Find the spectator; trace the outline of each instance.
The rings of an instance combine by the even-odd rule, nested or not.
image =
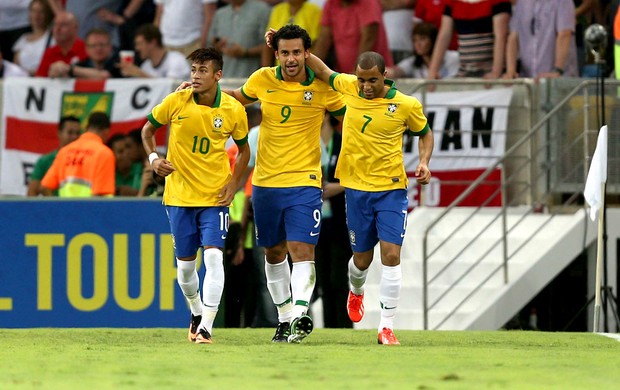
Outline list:
[[[87,58],[75,64],[68,64],[62,61],[57,61],[50,66],[49,77],[72,77],[84,79],[102,80],[112,77],[116,78],[123,77],[120,72],[119,65],[119,58],[113,49],[110,36],[106,30],[96,28],[87,33],[85,45],[86,45]]]
[[[121,5],[117,12],[106,8],[100,8],[97,12],[98,17],[102,20],[118,26],[120,38],[119,50],[134,50],[134,39],[135,33],[138,27],[144,24],[153,23],[155,15],[155,6],[152,0],[123,0]]]
[[[87,58],[84,42],[78,36],[78,22],[73,14],[64,11],[57,14],[54,19],[53,35],[56,45],[47,48],[44,53],[40,64],[36,72],[36,76],[41,77],[49,77],[50,66],[57,61],[62,61],[68,64],[74,64]]]
[[[163,46],[161,33],[155,25],[151,24],[146,24],[137,29],[135,40],[135,48],[143,62],[139,67],[132,63],[120,62],[121,74],[127,77],[165,77],[179,79],[185,79],[189,77],[190,67],[184,56],[180,52],[166,50]]]
[[[432,23],[420,22],[413,27],[412,38],[414,50],[414,55],[399,62],[396,66],[386,69],[388,78],[399,78],[403,77],[414,78],[428,78],[428,67],[431,61],[432,55],[438,32],[436,27]],[[459,56],[457,51],[448,50],[444,56],[444,60],[440,72],[441,78],[452,78],[457,74],[459,67]]]
[[[175,50],[181,52],[185,57],[196,49],[207,46],[207,37],[213,16],[216,11],[217,0],[155,0],[156,8],[156,13],[154,23],[161,31],[163,39],[163,45],[169,50]],[[178,16],[183,14],[183,18]]]
[[[148,161],[147,157],[146,152],[143,145],[141,135],[141,129],[137,128],[130,131],[127,135],[127,146],[130,157],[133,163],[143,163],[145,160]]]
[[[387,37],[389,47],[392,57],[394,63],[397,63],[413,54],[413,49],[410,36],[413,26],[412,10],[415,5],[415,0],[380,0],[383,11],[382,15]]]
[[[44,177],[41,183],[45,189],[43,194],[50,195],[52,190],[58,190],[59,197],[75,197],[112,196],[115,192],[115,155],[104,143],[110,129],[110,120],[107,114],[102,112],[94,112],[89,115],[86,131],[76,140],[60,149],[52,165]]]
[[[223,78],[245,78],[260,67],[264,44],[263,37],[267,27],[271,8],[262,1],[254,0],[231,0],[230,4],[218,9],[212,22],[207,41],[223,54],[224,61]]]
[[[298,25],[307,31],[313,44],[316,43],[320,32],[321,11],[320,7],[306,0],[287,0],[276,5],[272,8],[268,24],[268,28],[278,29],[288,24],[293,24]],[[262,66],[272,66],[274,63],[274,55],[273,51],[264,44]]]
[[[109,138],[106,144],[114,153],[116,166],[115,177],[115,185],[116,189],[115,194],[122,196],[136,196],[141,187],[143,176],[144,163],[133,163],[127,147],[128,139],[126,134],[117,133]]]
[[[57,15],[62,11],[66,11],[75,15],[80,22],[78,35],[81,39],[85,39],[89,31],[94,28],[100,28],[108,31],[112,39],[113,46],[118,49],[119,43],[119,39],[118,26],[103,19],[98,16],[99,10],[103,8],[110,10],[117,10],[120,6],[122,0],[49,0],[52,7]]]
[[[513,10],[513,14],[510,24],[510,33],[508,41],[506,78],[524,77],[535,78],[549,78],[564,76],[578,77],[575,41],[574,37],[575,25],[575,9],[572,0],[561,0],[542,2],[534,0],[519,0]],[[521,69],[516,69],[519,62]]]
[[[13,46],[13,61],[27,71],[32,77],[35,73],[47,48],[55,43],[52,38],[51,25],[53,18],[53,13],[46,0],[34,0],[30,3],[29,10],[29,15],[32,31],[24,34],[17,40]]]
[[[392,56],[389,50],[387,39],[383,22],[381,5],[378,0],[328,0],[323,9],[320,35],[314,50],[315,54],[322,59],[326,59],[329,49],[333,46],[335,50],[336,64],[335,69],[340,72],[353,72],[358,55],[363,52],[371,50],[380,53],[385,59],[387,66],[393,66]]]
[[[510,0],[445,0],[446,4],[437,40],[429,67],[428,79],[437,79],[441,78],[440,71],[453,31],[458,33],[460,69],[456,77],[483,77],[487,79],[496,79],[501,77],[505,63],[507,38],[512,5]]]
[[[23,69],[19,66],[9,61],[3,59],[1,52],[0,54],[0,79],[4,78],[15,77],[28,77],[29,75],[27,71]]]
[[[13,62],[13,53],[12,49],[14,44],[20,36],[30,31],[29,13],[28,15],[29,0],[13,0],[11,1],[2,1],[0,4],[0,52],[5,59]]]
[[[414,15],[414,22],[416,23],[421,21],[430,23],[436,26],[437,30],[439,30],[441,25],[442,17],[444,11],[446,0],[416,0]],[[451,50],[458,50],[458,41],[456,31],[454,31],[452,35],[448,49]]]
[[[76,140],[81,135],[81,127],[80,120],[74,116],[66,116],[61,118],[58,130],[59,148],[51,152],[40,157],[36,162],[29,181],[27,195],[30,196],[36,196],[43,195],[43,190],[41,186],[41,181],[51,166],[56,157],[60,148],[61,148]],[[58,195],[58,191],[54,191],[52,195]]]

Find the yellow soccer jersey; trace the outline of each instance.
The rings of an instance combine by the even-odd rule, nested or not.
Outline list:
[[[258,140],[256,163],[252,183],[257,186],[272,187],[287,187],[308,186],[321,187],[321,164],[320,131],[326,110],[336,116],[343,115],[345,111],[344,101],[341,95],[319,80],[314,80],[314,73],[307,67],[308,80],[302,83],[283,81],[280,67],[260,68],[253,73],[242,87],[241,92],[248,99],[261,101],[262,120]]]
[[[402,142],[404,132],[409,131],[418,136],[424,135],[429,129],[421,104],[417,99],[398,92],[390,79],[385,83],[392,86],[384,98],[366,99],[360,93],[355,75],[334,73],[330,78],[330,83],[333,88],[343,94],[347,108],[343,124],[343,135],[342,146],[335,174],[343,187],[372,192],[407,188],[407,179],[403,161]]]
[[[219,86],[213,107],[196,104],[192,88],[168,95],[148,116],[148,120],[157,128],[169,123],[169,133],[167,158],[176,170],[166,178],[163,203],[172,206],[195,207],[217,206],[219,192],[232,178],[229,160],[225,148],[226,142],[231,135],[236,143],[241,145],[247,142],[248,124],[245,109],[235,98],[221,92]]]

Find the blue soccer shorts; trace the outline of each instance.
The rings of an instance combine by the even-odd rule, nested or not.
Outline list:
[[[377,192],[362,191],[346,188],[345,191],[347,224],[349,232],[349,239],[353,252],[365,252],[373,249],[379,240],[403,246],[402,245],[406,227],[407,207],[408,203],[406,190],[393,190]]]
[[[252,199],[256,232],[257,245],[263,247],[272,247],[284,241],[297,241],[317,245],[321,224],[322,192],[321,188],[306,186],[302,187],[276,188],[253,186]]]
[[[174,247],[175,255],[178,258],[190,257],[196,254],[198,248],[206,246],[211,246],[223,248],[228,229],[229,219],[229,207],[188,207],[166,206],[166,210],[171,230]]]

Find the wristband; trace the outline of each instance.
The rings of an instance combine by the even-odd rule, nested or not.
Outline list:
[[[157,153],[155,152],[153,152],[148,155],[149,162],[152,166],[154,160],[158,159],[159,157]]]

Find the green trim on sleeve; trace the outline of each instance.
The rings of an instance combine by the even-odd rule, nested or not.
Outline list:
[[[329,112],[329,114],[335,117],[344,115],[346,111],[346,105],[340,109],[336,111],[332,112]]]
[[[331,74],[329,78],[329,83],[332,88],[333,89],[337,91],[337,90],[334,85],[334,81],[335,77],[339,75],[341,73],[335,72]]]
[[[150,113],[147,115],[147,119],[155,128],[159,128],[163,126],[165,125],[160,123],[153,117],[152,113]]]
[[[430,129],[430,127],[428,123],[426,123],[425,127],[422,129],[416,132],[412,131],[409,129],[406,130],[405,133],[406,134],[414,136],[422,136],[426,134]]]
[[[240,89],[241,94],[247,99],[254,102],[258,100],[258,98],[253,98],[247,95],[244,91],[243,87],[243,85]]]
[[[236,145],[240,146],[246,144],[248,141],[248,137],[247,134],[244,138],[239,140],[233,139]]]

